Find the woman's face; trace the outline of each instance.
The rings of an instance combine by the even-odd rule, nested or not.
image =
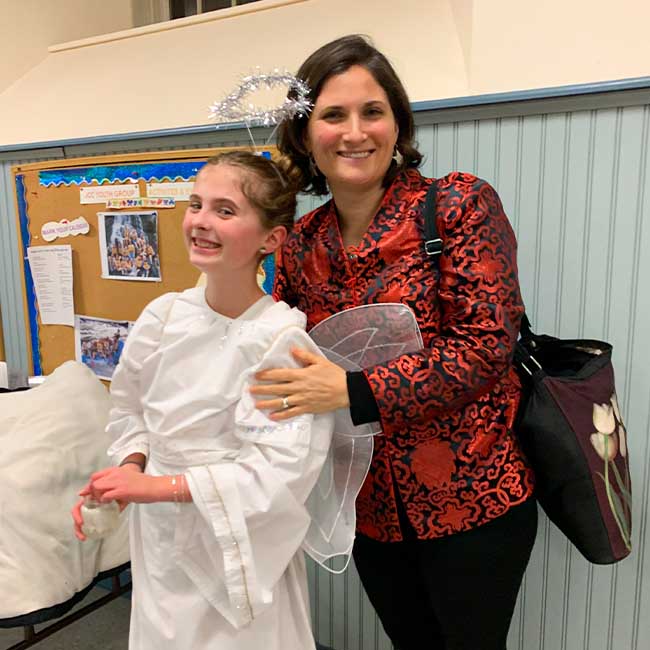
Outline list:
[[[397,125],[386,93],[368,70],[360,66],[352,66],[346,71],[330,78],[324,85],[316,101],[308,124],[305,145],[326,178],[333,194],[340,190],[379,188],[391,162],[398,134]]]

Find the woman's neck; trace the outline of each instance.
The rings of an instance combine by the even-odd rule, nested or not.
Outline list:
[[[248,283],[244,284],[238,282],[231,278],[224,280],[214,279],[208,276],[205,291],[205,299],[210,308],[220,314],[229,318],[237,318],[265,295],[255,279],[253,284]]]
[[[344,245],[349,246],[359,245],[377,211],[385,193],[385,189],[381,185],[365,190],[357,188],[347,189],[338,189],[332,188],[332,194],[339,218],[339,226]]]

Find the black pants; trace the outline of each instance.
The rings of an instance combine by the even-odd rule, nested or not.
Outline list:
[[[357,534],[353,552],[355,563],[366,592],[396,650],[505,650],[508,631],[521,582],[534,544],[537,526],[537,505],[533,498],[496,519],[472,530],[433,540],[408,539],[402,542],[384,543]]]

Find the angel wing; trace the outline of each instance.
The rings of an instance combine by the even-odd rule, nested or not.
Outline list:
[[[349,563],[356,527],[355,501],[369,470],[373,451],[373,436],[381,433],[380,422],[356,426],[352,422],[349,409],[341,409],[335,412],[334,432],[328,455],[318,480],[306,503],[312,519],[310,527],[303,543],[304,550],[325,569],[334,573],[343,573]],[[405,305],[398,303],[381,303],[357,307],[337,313],[320,322],[309,333],[326,357],[348,371],[356,371],[422,348],[422,338],[413,312]],[[342,566],[334,567],[332,561],[335,557],[342,561]]]

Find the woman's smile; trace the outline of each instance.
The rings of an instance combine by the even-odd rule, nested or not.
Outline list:
[[[344,158],[349,159],[366,159],[372,154],[374,150],[368,151],[342,151],[338,152],[338,155]]]

